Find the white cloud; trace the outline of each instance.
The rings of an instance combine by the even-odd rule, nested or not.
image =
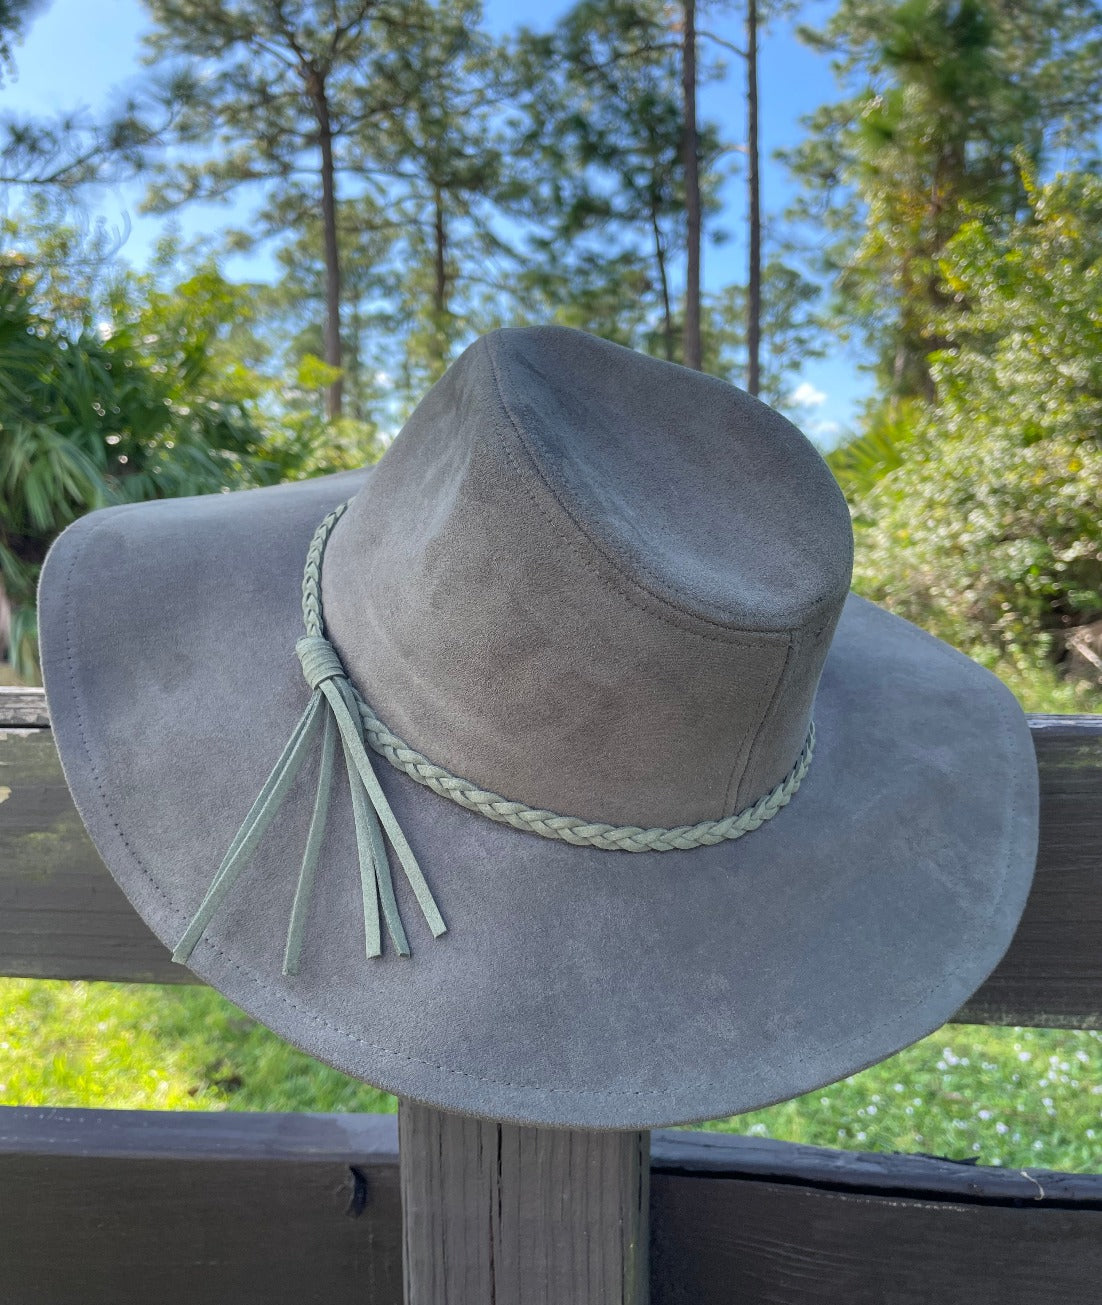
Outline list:
[[[806,430],[813,437],[822,440],[834,439],[841,434],[842,428],[839,422],[830,420],[816,420],[807,425]]]
[[[789,401],[796,406],[814,408],[821,406],[827,399],[826,393],[818,389],[810,382],[802,381],[789,397]]]

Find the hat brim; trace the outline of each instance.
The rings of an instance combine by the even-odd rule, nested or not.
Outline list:
[[[857,597],[848,599],[817,691],[815,760],[790,806],[743,840],[681,852],[631,853],[579,848],[495,823],[423,788],[379,759],[376,770],[449,926],[434,942],[399,874],[397,890],[414,955],[365,958],[351,806],[346,788],[335,793],[297,976],[281,974],[283,945],[313,801],[312,765],[300,777],[266,838],[192,954],[193,971],[259,1020],[318,1059],[400,1096],[457,1111],[540,1125],[640,1128],[727,1116],[796,1096],[870,1065],[933,1031],[957,1011],[1004,955],[1028,893],[1036,854],[1037,776],[1028,725],[1011,694],[986,670],[923,631]],[[308,698],[293,646],[301,633],[300,582],[305,551],[318,521],[371,473],[355,472],[266,489],[110,509],[82,518],[57,541],[45,565],[39,603],[44,676],[55,737],[75,803],[103,859],[142,917],[170,948],[178,941]]]

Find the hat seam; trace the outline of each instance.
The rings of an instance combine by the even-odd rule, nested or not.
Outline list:
[[[766,724],[773,716],[789,670],[793,663],[794,637],[790,634],[783,664],[779,672],[767,705],[759,718],[750,743],[735,756],[723,795],[723,811],[738,809],[738,792],[749,769],[758,743]]]
[[[506,398],[493,352],[487,335],[482,340],[487,352],[491,372],[500,405],[528,458],[533,473],[578,535],[603,558],[621,580],[654,602],[670,609],[672,615],[641,609],[677,627],[700,635],[684,622],[686,617],[717,629],[738,634],[785,635],[808,620],[823,607],[844,598],[849,586],[840,594],[829,590],[798,609],[788,624],[769,627],[739,624],[732,620],[725,621],[692,609],[661,593],[664,581],[640,558],[635,560],[638,568],[655,588],[650,587],[627,569],[625,562],[610,545],[588,530],[565,500],[533,446],[539,443],[536,437],[527,432],[515,415]],[[526,486],[530,497],[543,517],[566,543],[594,570],[578,540],[570,540],[552,518],[530,487]],[[503,447],[523,483],[527,479],[508,448],[507,441],[502,437]],[[613,586],[606,577],[599,575],[601,582],[612,591]],[[632,602],[619,590],[613,590],[627,601]]]
[[[814,723],[810,723],[800,752],[786,774],[770,789],[730,814],[723,806],[718,817],[672,826],[618,824],[558,812],[507,797],[441,766],[400,738],[384,723],[347,675],[338,653],[327,638],[322,589],[325,549],[349,506],[348,501],[337,505],[316,528],[308,549],[302,584],[302,614],[307,637],[320,641],[349,685],[365,728],[365,742],[395,768],[446,798],[489,819],[541,836],[611,851],[646,852],[677,850],[734,840],[754,831],[781,811],[795,795],[810,766],[815,742]],[[783,667],[765,710],[772,706],[793,646],[790,636]],[[736,759],[748,757],[762,725],[760,717],[750,743],[739,749]]]
[[[609,1089],[548,1086],[475,1074],[373,1043],[327,1018],[293,1001],[280,989],[264,982],[261,976],[224,951],[208,936],[202,942],[264,993],[269,993],[289,1008],[300,1013],[312,1022],[326,1028],[368,1049],[410,1064],[417,1064],[444,1074],[498,1087],[515,1088],[541,1095],[565,1095],[611,1099],[668,1096],[668,1089]],[[1017,810],[1016,789],[1012,789],[1009,811],[1003,825],[999,888],[1004,891],[1009,867],[1009,835]],[[943,988],[965,968],[962,961],[922,995],[927,999]],[[1010,743],[1009,712],[1000,702],[999,711],[1004,742],[1008,756]],[[720,1082],[698,1080],[682,1086],[682,1091],[709,1090],[722,1087]],[[136,863],[153,885],[171,906],[167,896],[131,850]],[[876,1033],[890,1025],[894,1020],[882,1020],[870,1032]],[[795,1063],[806,1064],[806,1058]],[[993,908],[987,919],[993,918]]]
[[[641,1097],[670,1097],[669,1089],[607,1089],[548,1086],[479,1075],[370,1042],[351,1030],[293,1001],[278,987],[267,982],[257,973],[224,951],[209,937],[204,937],[200,946],[213,952],[244,977],[262,994],[303,1015],[308,1021],[372,1051],[411,1064],[420,1065],[443,1074],[500,1087],[521,1089],[542,1096],[572,1094],[575,1098],[626,1099]],[[156,894],[175,916],[184,914],[134,851],[111,810],[87,739],[81,696],[77,686],[73,653],[73,605],[71,601],[72,579],[78,561],[91,538],[104,523],[100,521],[86,531],[76,546],[65,575],[66,657],[72,702],[75,709],[80,739],[103,811],[131,860]],[[1009,814],[1003,823],[999,902],[1003,899],[1009,865],[1009,837],[1017,807],[1017,795],[1013,789]],[[964,969],[963,961],[922,995],[927,999],[943,988]],[[1009,711],[1001,699],[997,705],[1002,721],[1006,755],[1010,755]],[[699,1080],[682,1086],[680,1092],[721,1088],[723,1083]],[[869,1031],[876,1034],[894,1021],[886,1019]],[[994,905],[987,918],[994,917]]]
[[[672,615],[638,601],[604,575],[586,548],[550,516],[529,484],[519,463],[503,437],[502,444],[507,459],[533,506],[555,533],[559,542],[569,548],[606,591],[633,609],[696,638],[735,647],[756,648],[764,641],[778,642],[791,636],[791,630],[752,631],[725,625],[682,611],[660,596],[654,594],[615,568],[617,575],[651,601],[671,608]],[[712,631],[698,629],[678,616],[685,616],[712,627]],[[589,543],[589,537],[579,530],[584,540]]]

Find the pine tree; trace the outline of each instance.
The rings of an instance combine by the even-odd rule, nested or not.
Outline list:
[[[928,356],[945,342],[937,322],[955,303],[947,297],[939,266],[948,242],[966,219],[981,211],[992,221],[1011,224],[1025,209],[1022,167],[1042,168],[1059,152],[1063,163],[1092,154],[1102,112],[1102,11],[1094,0],[844,0],[822,31],[805,33],[817,47],[835,54],[835,67],[851,94],[810,117],[811,137],[789,159],[808,192],[796,215],[834,230],[826,264],[835,275],[838,318],[855,322],[868,340],[884,390],[897,399],[934,397]]]
[[[424,19],[420,6],[413,21],[400,0],[221,0],[145,0],[155,27],[148,39],[152,57],[173,70],[165,95],[176,108],[171,140],[191,152],[206,150],[204,159],[170,158],[162,167],[149,202],[161,210],[190,200],[220,198],[239,186],[260,186],[265,197],[257,217],[257,236],[284,235],[292,211],[305,222],[314,211],[320,214],[325,284],[324,361],[336,374],[326,390],[329,417],[342,415],[342,275],[339,231],[339,181],[343,177],[353,196],[362,192],[363,137],[399,106],[391,58],[409,23]]]
[[[525,36],[521,44],[521,68],[528,68],[528,131],[518,139],[516,153],[526,160],[530,216],[539,233],[534,241],[538,255],[526,285],[565,320],[677,361],[685,361],[685,321],[694,317],[694,282],[687,269],[690,259],[682,55],[684,42],[665,5],[652,0],[584,0],[567,13],[549,37]],[[702,212],[714,204],[716,176],[709,164],[720,152],[714,126],[702,124],[691,154],[704,161],[699,180]],[[684,293],[677,287],[685,268]]]

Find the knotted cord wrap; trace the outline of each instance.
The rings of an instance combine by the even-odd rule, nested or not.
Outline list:
[[[382,921],[398,954],[411,955],[394,892],[387,840],[402,868],[434,937],[447,931],[434,898],[378,780],[366,749],[360,703],[335,648],[324,635],[320,599],[320,572],[325,540],[347,503],[330,513],[316,532],[308,554],[303,583],[303,609],[306,632],[295,647],[311,697],[288,742],[228,850],[204,898],[172,955],[175,962],[186,963],[217,909],[248,862],[289,791],[318,735],[323,732],[317,791],[291,914],[282,973],[297,974],[306,919],[330,805],[338,737],[340,742],[351,793],[362,894],[366,953],[369,959],[383,954]]]
[[[770,791],[747,808],[726,817],[673,827],[618,826],[536,809],[485,790],[444,770],[404,743],[381,722],[367,703],[360,701],[367,743],[378,753],[412,779],[469,810],[519,830],[581,846],[623,852],[659,852],[685,850],[736,840],[759,828],[789,804],[809,770],[815,747],[815,726],[811,724],[802,749],[791,771]]]
[[[317,792],[294,899],[283,964],[283,974],[297,974],[305,923],[326,825],[339,740],[350,787],[362,891],[366,954],[370,958],[382,955],[382,921],[399,955],[411,954],[394,892],[387,841],[393,850],[435,938],[447,929],[416,859],[375,774],[367,747],[418,783],[469,810],[519,830],[581,846],[624,852],[663,852],[708,846],[741,838],[770,820],[791,801],[811,765],[816,732],[812,721],[802,749],[789,773],[768,793],[743,810],[725,817],[674,827],[618,826],[559,814],[507,799],[454,775],[410,747],[388,729],[351,683],[336,649],[325,636],[321,597],[321,570],[326,540],[348,506],[347,501],[334,508],[317,527],[309,548],[303,573],[302,605],[305,634],[295,645],[311,698],[282,753],[226,853],[213,882],[173,954],[173,960],[186,963],[209,922],[252,855],[297,776],[320,730],[322,739]]]

